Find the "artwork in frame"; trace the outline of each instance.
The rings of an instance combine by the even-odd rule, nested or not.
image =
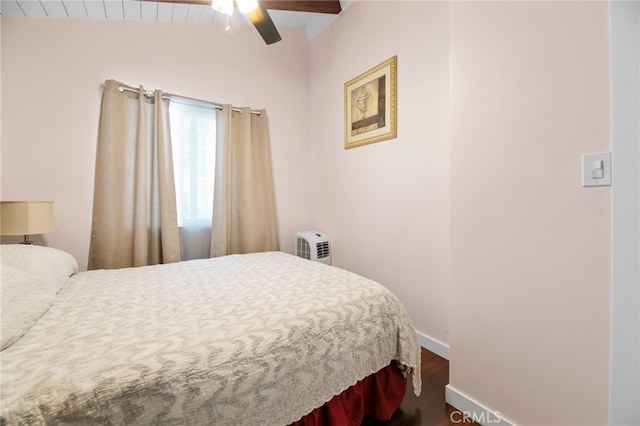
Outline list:
[[[393,56],[387,60],[344,84],[345,134],[345,149],[351,148],[395,138],[397,137],[396,114],[396,106],[397,56]]]

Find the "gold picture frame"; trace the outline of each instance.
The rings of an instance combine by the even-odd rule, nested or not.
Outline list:
[[[397,115],[397,56],[394,56],[344,84],[345,149],[347,149],[395,138],[397,137],[397,127],[396,123]]]

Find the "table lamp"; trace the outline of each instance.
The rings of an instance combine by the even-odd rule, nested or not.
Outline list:
[[[57,231],[53,216],[53,202],[49,201],[2,201],[0,204],[0,235],[5,236],[25,235],[22,244],[33,244],[29,237],[31,235],[48,233]]]

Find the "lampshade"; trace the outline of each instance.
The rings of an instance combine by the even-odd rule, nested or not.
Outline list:
[[[25,242],[28,241],[27,235],[48,233],[57,231],[53,216],[53,202],[49,201],[2,201],[0,204],[0,235],[10,236],[21,235],[25,235]]]

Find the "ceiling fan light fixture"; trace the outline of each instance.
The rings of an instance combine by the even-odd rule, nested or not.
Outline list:
[[[212,0],[212,2],[211,7],[215,10],[225,14],[229,16],[233,15],[233,0]]]
[[[256,0],[236,0],[236,2],[241,13],[248,13],[254,10],[258,7],[258,1]]]

